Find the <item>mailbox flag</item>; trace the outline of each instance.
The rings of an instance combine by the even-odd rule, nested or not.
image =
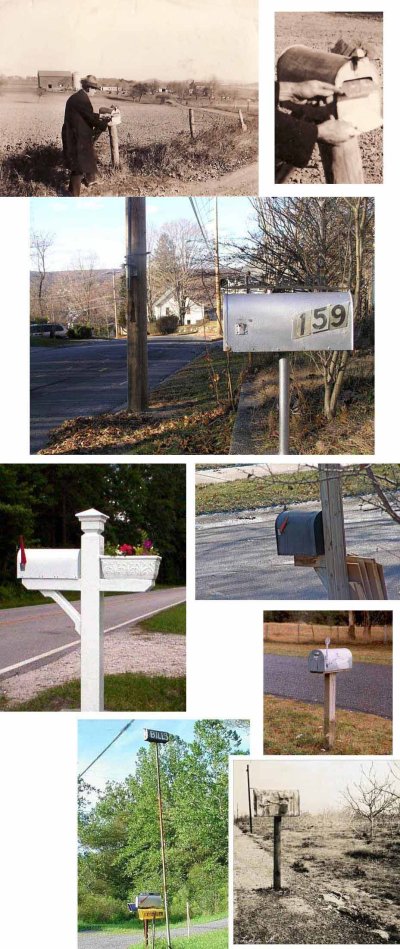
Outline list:
[[[19,546],[21,554],[21,556],[20,560],[21,566],[25,566],[27,562],[26,554],[25,552],[24,539],[22,535],[21,534],[19,541]]]

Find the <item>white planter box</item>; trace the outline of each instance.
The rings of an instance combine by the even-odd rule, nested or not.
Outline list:
[[[154,582],[157,578],[161,561],[161,557],[148,555],[136,556],[109,556],[105,555],[100,557],[100,576],[104,579],[127,579],[150,580]]]

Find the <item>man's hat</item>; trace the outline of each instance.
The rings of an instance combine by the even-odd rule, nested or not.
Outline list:
[[[101,89],[101,85],[98,81],[95,76],[89,74],[81,79],[81,83],[82,87],[92,88],[100,90]]]

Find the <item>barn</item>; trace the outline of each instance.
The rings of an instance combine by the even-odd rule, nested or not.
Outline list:
[[[73,89],[73,72],[57,71],[50,71],[40,70],[38,73],[38,88],[47,91],[60,91]]]

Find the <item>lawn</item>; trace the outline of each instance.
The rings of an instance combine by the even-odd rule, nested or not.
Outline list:
[[[52,602],[49,598],[45,598],[39,591],[32,591],[25,588],[19,580],[12,583],[7,583],[0,585],[0,610],[5,609],[48,604]],[[70,601],[75,601],[80,599],[80,591],[63,591],[63,596]],[[157,583],[155,587],[156,590],[164,589],[179,586],[181,582],[177,581],[176,583]],[[105,597],[125,595],[113,591],[104,593]]]
[[[186,711],[186,681],[184,677],[173,678],[160,676],[150,676],[139,674],[124,673],[105,676],[105,711]],[[33,699],[17,705],[7,703],[4,697],[0,697],[0,710],[8,711],[80,711],[80,680],[76,679],[62,685],[45,690]]]
[[[106,922],[94,923],[79,918],[78,927],[78,931],[89,931],[119,933],[123,934],[138,930],[143,931],[143,924],[134,913],[131,916],[114,922]],[[210,914],[205,914],[191,918],[190,922],[191,926],[204,924],[208,922],[223,919],[227,916],[227,911],[223,912]],[[170,913],[170,922],[171,928],[186,927],[187,923],[186,918],[181,918]],[[165,920],[156,921],[156,929],[162,930],[165,926]]]
[[[264,698],[264,754],[275,755],[307,754],[311,755],[324,753],[323,742],[323,705],[316,706],[290,699],[283,699],[267,694]],[[382,717],[370,714],[337,709],[336,716],[336,742],[330,753],[338,755],[392,755],[392,723]]]
[[[161,633],[185,635],[186,631],[186,603],[181,603],[155,614],[147,619],[140,622],[140,628],[147,631]]]
[[[173,937],[173,949],[204,949],[227,949],[228,945],[228,929],[221,929],[219,930],[210,930],[209,932],[182,937],[177,938]],[[157,939],[157,949],[167,949],[167,943],[165,939]]]
[[[305,467],[302,471],[272,475],[260,478],[213,484],[200,485],[196,486],[196,514],[236,511],[294,503],[320,500],[318,471]],[[344,471],[343,482],[343,496],[359,496],[371,493],[371,484],[363,473],[350,468],[349,472]],[[385,473],[399,482],[400,478],[400,464],[393,465],[374,465],[374,474]]]
[[[361,662],[392,665],[392,644],[385,645],[378,643],[365,644],[358,642],[348,641],[345,646],[350,648],[356,661]],[[323,643],[310,641],[309,643],[288,643],[276,642],[264,644],[264,654],[292,656],[295,657],[307,657],[312,649],[323,646]],[[345,644],[341,641],[341,647]]]

